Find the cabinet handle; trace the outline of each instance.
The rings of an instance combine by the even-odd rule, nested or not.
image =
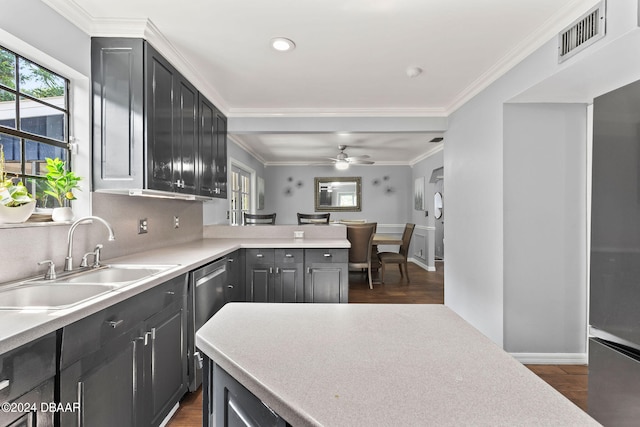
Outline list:
[[[332,254],[330,253],[324,253],[324,255],[322,256],[327,257],[332,257]]]
[[[166,291],[166,294],[169,295],[175,295],[175,292],[173,291]]]
[[[83,415],[84,401],[83,403],[84,391],[84,386],[83,382],[79,381],[77,384],[77,401],[80,405],[80,409],[77,414],[77,425],[78,427],[82,427],[84,424],[83,419],[84,419]]]
[[[286,258],[293,258],[293,254],[287,253],[285,255]]]
[[[311,274],[311,269],[309,266],[307,269],[307,274]]]
[[[144,336],[144,345],[147,346],[149,338],[151,335],[153,340],[155,337],[154,335],[153,337],[151,331],[147,332],[146,332]]]
[[[2,390],[6,388],[10,385],[10,381],[9,379],[5,379],[5,380],[0,381],[0,390]]]
[[[199,369],[203,369],[203,359],[200,353],[201,352],[195,352],[194,355],[195,360],[197,365]]]
[[[232,289],[235,287],[233,286],[235,285],[231,284],[227,286],[227,288]]]
[[[273,274],[273,269],[271,266],[269,269],[269,274]]]
[[[277,274],[281,273],[280,272],[280,268],[278,267],[276,267],[275,272]]]
[[[257,256],[255,257],[259,258],[263,258],[265,256],[261,253],[259,253],[255,255]]]
[[[227,262],[232,263],[234,262],[234,259],[233,258],[229,258],[228,260],[227,258]]]
[[[120,319],[122,320],[114,321],[107,321],[107,323],[110,327],[115,329],[116,328],[121,325],[124,321],[124,320]]]

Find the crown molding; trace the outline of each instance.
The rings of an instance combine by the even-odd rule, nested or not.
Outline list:
[[[252,147],[248,145],[243,141],[232,134],[228,133],[227,135],[227,139],[233,142],[243,150],[253,157],[265,166],[268,164],[265,159],[251,148]]]
[[[458,109],[489,86],[546,43],[555,38],[559,32],[583,13],[596,4],[598,0],[573,0],[561,8],[559,12],[550,17],[543,25],[539,27],[479,77],[459,93],[445,109],[447,117]]]
[[[325,166],[329,167],[333,164],[329,162],[325,163],[319,162],[315,163],[311,163],[308,161],[268,161],[263,163],[265,167],[270,166],[294,166],[317,167]],[[393,162],[389,161],[375,161],[374,165],[352,164],[349,165],[349,168],[356,167],[361,167],[363,168],[379,166],[410,166],[409,162],[403,161],[397,161]]]
[[[220,94],[180,52],[176,49],[151,20],[147,19],[96,18],[91,15],[74,0],[42,0],[43,2],[91,37],[136,37],[143,38],[153,45],[163,56],[221,111],[228,116],[229,107]]]
[[[228,117],[352,117],[356,116],[385,117],[447,117],[485,89],[536,50],[553,38],[580,14],[594,5],[597,0],[574,0],[569,2],[500,60],[456,96],[446,107],[436,108],[395,109],[361,108],[231,108],[218,92],[197,70],[160,32],[150,20],[99,19],[92,16],[74,0],[41,0],[46,4],[90,36],[135,37],[144,37],[159,51]]]
[[[432,149],[410,161],[409,164],[412,167],[416,165],[418,163],[444,150],[444,143],[440,143]]]
[[[230,108],[228,111],[228,117],[258,118],[267,117],[290,117],[294,118],[307,117],[374,117],[447,117],[447,112],[441,108],[395,108],[391,109],[387,108],[252,108]]]

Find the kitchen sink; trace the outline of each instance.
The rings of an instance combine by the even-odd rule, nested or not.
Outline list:
[[[86,270],[60,277],[52,281],[52,283],[61,284],[108,284],[120,287],[135,282],[142,280],[165,271],[176,266],[174,265],[143,265],[121,264],[109,264],[98,268]]]
[[[0,287],[0,309],[62,309],[70,307],[96,297],[142,280],[176,267],[176,265],[146,265],[124,264],[109,264],[96,268],[88,268],[61,274],[55,279],[45,280],[41,277],[25,280],[8,287]]]
[[[0,309],[64,309],[91,299],[115,289],[115,286],[104,284],[68,284],[36,283],[34,284],[26,284],[15,286],[0,290]]]

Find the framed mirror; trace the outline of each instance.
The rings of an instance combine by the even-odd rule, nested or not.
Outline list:
[[[330,211],[361,211],[361,177],[315,177],[315,211],[323,212]]]

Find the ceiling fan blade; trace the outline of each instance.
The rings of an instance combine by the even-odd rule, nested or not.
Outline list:
[[[368,165],[376,163],[374,161],[362,160],[355,159],[351,158],[349,158],[348,161],[348,163],[353,164],[366,164]]]
[[[368,155],[359,155],[357,156],[349,156],[347,159],[347,160],[352,159],[356,160],[363,159],[367,159],[371,157]]]

